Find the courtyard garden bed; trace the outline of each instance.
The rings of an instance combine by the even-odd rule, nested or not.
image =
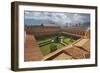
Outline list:
[[[46,55],[52,52],[53,52],[50,47],[52,44],[56,45],[56,49],[54,47],[54,50],[60,49],[61,48],[65,46],[59,43],[51,43],[40,47],[41,51],[42,51],[43,55]]]
[[[46,37],[41,37],[37,40],[40,47],[40,49],[44,56],[57,50],[57,49],[61,49],[62,48],[66,45],[68,45],[72,43],[73,42],[73,38],[61,35],[57,35],[53,36],[46,36],[48,37],[44,36]],[[65,45],[64,46],[64,44],[65,44]]]
[[[73,39],[71,38],[65,38],[64,37],[63,42],[67,44],[71,44],[73,41]]]

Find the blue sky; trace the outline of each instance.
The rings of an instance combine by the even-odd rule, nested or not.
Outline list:
[[[65,12],[67,13],[63,12],[50,12],[36,11],[24,11],[24,23],[28,25],[31,25],[29,24],[34,25],[38,25],[44,23],[44,24],[49,23],[55,23],[61,25],[66,25],[67,23],[78,24],[76,23],[81,23],[90,22],[90,14],[78,13],[69,13]]]

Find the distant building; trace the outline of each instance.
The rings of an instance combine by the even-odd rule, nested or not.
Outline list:
[[[52,35],[56,34],[60,32],[60,26],[59,26],[56,24],[42,24],[40,25],[36,26],[38,25],[34,26],[36,25],[32,26],[25,26],[25,30],[27,34],[33,34],[37,37],[41,36]]]
[[[68,27],[63,29],[62,30],[62,31],[74,34],[79,35],[85,36],[86,30],[88,28],[84,27]]]

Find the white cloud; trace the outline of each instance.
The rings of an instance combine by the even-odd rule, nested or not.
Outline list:
[[[91,20],[89,19],[89,15],[84,14],[70,13],[59,13],[55,12],[57,13],[53,12],[41,12],[37,11],[39,12],[29,11],[25,11],[25,19],[35,19],[40,20],[38,19],[45,20],[50,20],[54,22],[63,24],[70,23],[78,23],[86,21],[87,21]]]
[[[90,19],[89,15],[83,14],[73,14],[73,22],[82,23],[85,21],[85,22],[90,20],[89,17]]]
[[[25,14],[25,18],[28,19],[48,19],[48,16],[45,15],[41,12],[27,12],[26,10]]]

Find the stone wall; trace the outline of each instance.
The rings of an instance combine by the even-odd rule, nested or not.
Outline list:
[[[60,31],[60,27],[46,26],[26,26],[25,28],[26,34],[34,34],[36,38],[37,37],[46,36],[58,34]]]
[[[70,28],[65,28],[61,30],[63,31],[74,34],[85,36],[86,30],[88,28],[82,27],[68,27]]]
[[[65,36],[67,33],[68,33],[75,34],[74,35],[70,35],[68,34],[69,36],[76,37],[77,36],[77,35],[84,36],[86,35],[86,29],[88,28],[82,27],[71,27],[67,28],[69,27],[63,28],[62,28],[59,26],[25,26],[25,28],[26,34],[30,34],[35,36],[36,37],[41,37],[46,36],[55,35],[59,33],[61,34],[62,32],[66,32]],[[73,36],[75,35],[76,35],[76,36]],[[64,35],[64,34],[63,33],[63,35]]]

